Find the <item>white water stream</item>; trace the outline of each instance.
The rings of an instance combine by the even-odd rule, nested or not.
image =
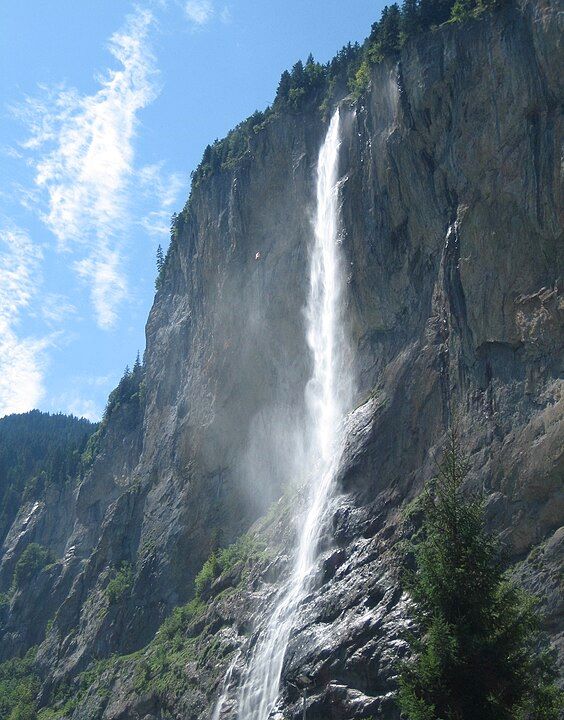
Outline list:
[[[342,297],[343,271],[340,265],[339,238],[339,189],[338,166],[340,138],[340,116],[337,110],[332,119],[318,159],[317,174],[317,203],[314,227],[314,242],[311,255],[310,288],[307,310],[307,339],[313,362],[313,372],[306,391],[312,434],[310,457],[311,481],[308,489],[309,497],[303,517],[299,519],[298,546],[293,567],[287,580],[279,591],[271,614],[258,639],[243,677],[238,700],[237,720],[267,720],[275,708],[279,693],[283,663],[297,609],[310,588],[316,568],[317,547],[327,505],[332,493],[334,476],[341,453],[342,425],[345,414],[350,407],[353,386],[348,347],[342,319]]]
[[[215,705],[211,720],[220,720],[222,712],[227,701],[230,689],[231,689],[231,683],[234,670],[241,653],[240,649],[234,656],[228,668],[224,679],[222,691]]]

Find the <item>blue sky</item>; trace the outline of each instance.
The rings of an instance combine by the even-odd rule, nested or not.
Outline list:
[[[324,63],[346,42],[364,39],[384,4],[378,0],[289,0],[285,2],[240,0],[148,0],[136,3],[118,0],[3,0],[0,11],[0,161],[2,169],[0,191],[0,416],[33,408],[74,413],[99,420],[108,394],[144,345],[144,324],[154,296],[155,254],[159,243],[167,248],[169,217],[183,206],[189,190],[189,178],[207,145],[254,111],[271,103],[281,72],[311,53]]]

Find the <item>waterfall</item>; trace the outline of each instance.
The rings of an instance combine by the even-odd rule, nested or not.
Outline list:
[[[228,668],[223,684],[222,691],[217,701],[213,711],[211,720],[220,720],[225,704],[228,698],[233,673],[241,653],[240,649],[234,656]]]
[[[311,481],[308,488],[309,496],[298,534],[298,547],[290,575],[278,593],[271,613],[257,641],[243,678],[238,700],[238,720],[266,720],[275,707],[279,692],[283,663],[297,609],[310,588],[316,568],[317,547],[324,516],[331,494],[336,467],[339,460],[343,418],[350,405],[352,382],[348,347],[342,319],[342,269],[340,265],[339,238],[339,196],[338,165],[340,138],[340,117],[337,109],[332,119],[318,158],[316,197],[317,202],[310,270],[310,289],[306,312],[308,345],[312,355],[313,369],[306,391],[312,437],[310,455]]]

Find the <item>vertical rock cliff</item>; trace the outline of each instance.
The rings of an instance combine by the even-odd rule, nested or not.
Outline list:
[[[400,534],[401,511],[431,475],[452,413],[456,412],[471,466],[469,484],[486,492],[490,527],[501,535],[526,586],[544,595],[548,629],[561,650],[562,605],[557,574],[563,548],[564,408],[564,319],[560,147],[563,60],[558,3],[536,0],[461,25],[446,25],[409,41],[398,59],[374,66],[369,90],[357,100],[341,98],[342,249],[347,263],[347,318],[355,346],[359,394],[351,417],[330,530],[321,547],[319,586],[301,606],[285,663],[287,674],[306,669],[313,681],[308,719],[398,717],[392,701],[396,662],[402,652],[403,600],[394,575],[393,547]],[[316,159],[327,125],[314,107],[273,116],[251,140],[249,151],[235,164],[198,181],[182,213],[148,322],[143,378],[137,394],[114,410],[98,435],[94,457],[77,490],[23,507],[2,548],[0,574],[5,590],[22,547],[33,541],[51,548],[58,558],[26,591],[27,616],[19,616],[17,596],[3,627],[3,653],[27,650],[26,621],[47,627],[38,652],[45,704],[56,703],[57,691],[97,660],[137,653],[100,671],[80,704],[67,712],[73,718],[208,718],[230,660],[235,684],[243,662],[234,655],[259,622],[292,547],[291,499],[282,499],[254,529],[267,549],[253,565],[240,564],[216,586],[194,627],[193,658],[183,657],[179,683],[173,689],[139,681],[138,667],[151,667],[151,641],[165,617],[192,597],[194,578],[215,546],[231,543],[261,517],[292,482],[302,462],[305,384],[310,372],[304,326]],[[284,695],[289,717],[297,717],[299,699],[289,686]],[[122,583],[118,596],[107,588],[118,577]]]

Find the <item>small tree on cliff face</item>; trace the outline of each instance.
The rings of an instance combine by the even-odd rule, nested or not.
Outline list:
[[[404,571],[405,586],[413,601],[414,618],[420,634],[408,639],[414,658],[401,666],[399,704],[405,717],[415,720],[551,720],[557,718],[562,699],[553,683],[554,676],[548,652],[539,653],[539,624],[533,599],[515,586],[503,573],[498,542],[485,531],[483,502],[477,497],[463,497],[461,487],[468,468],[461,456],[457,433],[453,431],[437,476],[426,489],[421,500],[423,523],[409,547],[406,560],[415,568]]]
[[[159,243],[156,253],[156,259],[157,275],[155,281],[155,289],[157,290],[161,288],[165,263],[165,258],[163,250]]]

